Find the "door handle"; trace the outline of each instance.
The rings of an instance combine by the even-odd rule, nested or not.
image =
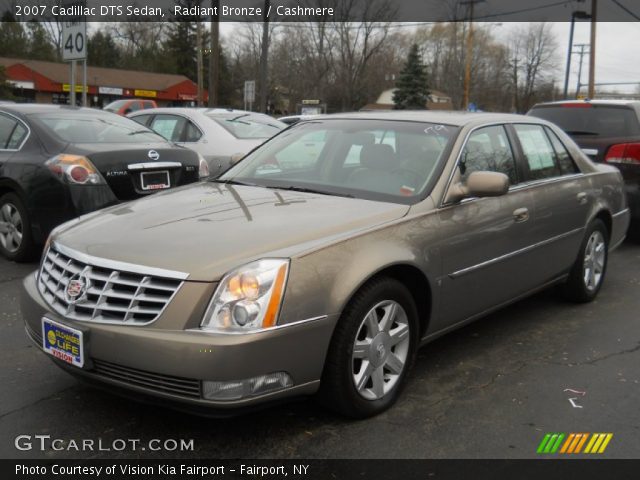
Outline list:
[[[576,197],[580,205],[583,205],[587,203],[587,194],[584,192],[579,192]]]
[[[514,211],[513,214],[514,219],[516,223],[524,222],[528,220],[529,218],[529,211],[527,208],[523,207],[524,208],[519,208]]]

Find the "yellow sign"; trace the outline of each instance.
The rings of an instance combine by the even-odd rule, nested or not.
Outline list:
[[[71,91],[71,87],[70,84],[62,84],[62,91],[65,92],[69,92]],[[82,85],[78,84],[76,85],[75,86],[75,91],[78,93],[82,93],[83,90]],[[87,92],[89,91],[88,86],[85,89],[86,93]]]
[[[140,90],[136,89],[135,91],[134,89],[134,95],[138,97],[151,97],[155,98],[157,96],[157,92],[156,91],[146,90]]]

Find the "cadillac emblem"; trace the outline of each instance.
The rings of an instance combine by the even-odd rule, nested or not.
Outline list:
[[[64,294],[65,294],[65,298],[69,304],[73,304],[73,305],[81,303],[85,301],[87,292],[89,288],[90,284],[89,280],[83,275],[79,275],[71,278],[67,283]]]

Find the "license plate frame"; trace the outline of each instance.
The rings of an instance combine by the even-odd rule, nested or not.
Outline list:
[[[151,191],[162,190],[171,188],[171,184],[170,175],[168,170],[160,170],[162,171],[141,172],[140,177],[141,186],[142,190],[147,191]],[[157,180],[159,176],[163,177],[159,180],[149,182],[148,177],[152,177],[150,176],[154,176]]]
[[[41,321],[42,329],[42,349],[48,354],[62,361],[79,368],[83,368],[85,363],[85,349],[83,332],[77,329],[53,320],[47,317],[42,317]],[[77,348],[77,353],[73,351],[74,344]]]

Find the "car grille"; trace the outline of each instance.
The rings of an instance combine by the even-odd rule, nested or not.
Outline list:
[[[199,380],[153,373],[129,367],[122,366],[101,360],[93,359],[94,369],[92,370],[95,374],[136,386],[151,389],[160,392],[189,397],[194,398],[200,398],[200,382]]]
[[[74,320],[92,322],[134,325],[143,325],[152,322],[158,318],[182,284],[181,280],[171,279],[111,269],[87,264],[55,250],[53,246],[46,252],[38,277],[38,289],[49,305],[59,314]],[[74,302],[67,294],[69,280],[82,279],[84,291]]]

